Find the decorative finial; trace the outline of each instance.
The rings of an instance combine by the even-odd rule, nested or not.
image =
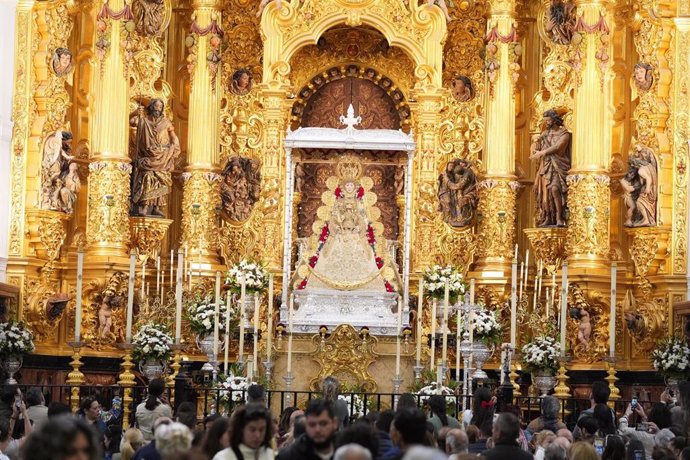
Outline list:
[[[361,116],[354,117],[354,108],[352,104],[350,104],[347,110],[347,117],[340,115],[340,120],[341,124],[347,125],[345,129],[347,133],[354,133],[354,126],[360,124],[362,120]]]

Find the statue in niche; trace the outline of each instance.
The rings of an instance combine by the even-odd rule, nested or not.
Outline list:
[[[147,36],[158,36],[163,32],[162,27],[164,21],[165,9],[164,0],[134,0],[131,7],[134,18],[135,29],[140,35]]]
[[[70,155],[72,136],[71,132],[58,130],[45,141],[42,165],[42,191],[41,208],[70,213],[72,214],[77,195],[81,187],[81,183],[77,172],[78,165],[72,162],[74,156]]]
[[[228,219],[234,221],[243,221],[250,217],[254,205],[258,200],[260,196],[261,186],[261,181],[260,166],[257,160],[232,156],[229,160],[222,174],[223,179],[221,183],[221,194],[223,211]]]
[[[653,83],[653,69],[651,65],[643,62],[638,62],[634,67],[634,81],[637,88],[642,91],[648,91],[651,87]]]
[[[438,178],[438,190],[439,210],[444,221],[454,227],[463,227],[471,224],[474,218],[478,200],[477,182],[475,174],[471,167],[471,163],[463,159],[455,159],[447,164],[445,170]]]
[[[65,76],[72,72],[74,67],[72,54],[70,50],[66,48],[60,47],[55,50],[53,54],[52,61],[52,68],[56,75],[60,77]]]
[[[98,337],[105,340],[111,333],[113,323],[112,318],[114,309],[122,307],[126,304],[126,300],[124,296],[115,294],[111,289],[107,289],[104,294],[99,307],[98,316]]]
[[[552,0],[549,10],[545,27],[547,35],[554,43],[562,45],[567,45],[571,42],[575,28],[576,22],[576,18],[575,13],[576,9],[574,4],[560,0]]]
[[[585,351],[589,351],[592,331],[591,316],[589,312],[584,308],[580,307],[571,308],[571,316],[579,321],[577,336],[577,340],[583,347]]]
[[[538,164],[534,187],[537,211],[536,227],[562,227],[566,226],[567,190],[566,178],[571,164],[571,134],[565,127],[562,119],[555,110],[549,110],[544,113],[545,128],[532,146],[531,160],[537,160]]]
[[[295,193],[302,193],[303,188],[305,179],[305,172],[303,164],[300,162],[295,163]]]
[[[164,102],[159,99],[152,99],[145,108],[142,104],[130,117],[130,125],[137,128],[134,143],[133,165],[131,194],[132,210],[133,215],[146,216],[165,217],[161,208],[167,204],[167,196],[171,191],[172,183],[171,172],[180,153],[180,144],[172,123],[164,114]]]
[[[629,168],[624,178],[620,180],[624,192],[623,196],[627,211],[624,225],[628,227],[638,227],[653,226],[657,225],[658,175],[657,162],[652,150],[644,145],[638,144],[629,159]]]
[[[465,76],[461,75],[454,78],[452,85],[452,94],[455,99],[460,102],[468,102],[473,98],[474,94],[473,86],[471,80]]]
[[[398,195],[403,195],[405,186],[405,166],[395,166],[394,180],[395,194]]]
[[[235,94],[242,96],[248,94],[252,89],[253,84],[250,72],[246,68],[242,68],[235,71],[232,76],[230,84],[230,91]]]

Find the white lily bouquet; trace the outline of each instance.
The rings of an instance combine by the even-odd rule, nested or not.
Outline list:
[[[539,373],[547,375],[555,375],[559,366],[560,344],[556,338],[545,336],[538,336],[522,348],[522,361],[526,368],[532,373]]]
[[[497,345],[502,342],[503,329],[496,316],[495,312],[483,309],[473,311],[473,339],[484,343],[489,346],[492,345]],[[467,320],[462,316],[460,327],[464,338],[469,338],[469,329],[466,324]]]
[[[262,264],[249,261],[245,259],[231,267],[226,276],[226,282],[230,287],[231,291],[237,293],[241,292],[242,281],[244,280],[245,288],[246,293],[260,293],[267,289],[269,281],[269,274]]]
[[[686,340],[673,336],[660,342],[652,353],[652,362],[655,369],[658,373],[668,378],[685,378],[690,370],[690,348]]]
[[[443,299],[445,295],[445,285],[448,284],[449,288],[449,296],[451,303],[455,303],[460,295],[464,295],[467,287],[462,275],[458,269],[452,266],[446,266],[434,265],[424,272],[424,287],[432,298],[439,299]]]
[[[249,382],[246,377],[236,376],[231,373],[219,382],[218,386],[220,389],[219,396],[220,402],[222,406],[228,407],[233,404],[244,404],[246,397],[246,391],[250,385],[257,383],[255,382]]]
[[[168,361],[172,353],[173,339],[168,333],[168,329],[164,324],[149,323],[140,327],[138,331],[132,339],[133,351],[133,356],[136,361],[153,359],[163,361]]]
[[[16,356],[20,356],[34,351],[35,347],[33,341],[33,335],[29,329],[22,323],[14,321],[0,323],[0,357]]]
[[[429,385],[425,386],[418,390],[415,394],[419,396],[419,400],[422,404],[426,404],[427,400],[434,395],[440,395],[445,396],[446,404],[450,407],[454,407],[456,400],[455,394],[454,390],[449,387],[440,385],[436,382],[431,382]]]
[[[214,333],[215,299],[213,296],[202,297],[197,295],[187,306],[186,318],[189,323],[191,331],[201,337],[207,336]],[[223,335],[225,328],[225,320],[227,308],[226,303],[221,297],[219,308],[219,332]],[[231,309],[230,313],[231,321],[235,316],[235,310]]]

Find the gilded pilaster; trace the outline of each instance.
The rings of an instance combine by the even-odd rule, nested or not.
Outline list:
[[[572,168],[567,179],[569,216],[566,248],[569,255],[570,267],[574,270],[589,268],[603,268],[608,264],[609,254],[610,181],[607,172],[610,159],[611,141],[610,137],[611,115],[610,111],[611,85],[609,73],[611,26],[609,0],[580,0],[576,2],[578,10],[574,36],[571,45],[571,54],[575,75],[575,100],[572,161]]]
[[[223,34],[220,26],[221,22],[219,6],[217,0],[198,0],[193,2],[192,24],[191,29],[193,41],[187,59],[191,82],[189,113],[187,156],[187,172],[183,175],[184,183],[182,206],[182,243],[188,245],[193,254],[200,246],[205,262],[218,263],[217,246],[218,222],[216,211],[220,206],[219,177],[217,173],[219,165],[219,154],[218,131],[220,112],[220,85],[219,64],[209,56],[217,56],[216,52]]]
[[[520,54],[515,21],[515,0],[493,0],[490,5],[490,15],[487,25],[485,70],[486,74],[486,127],[484,161],[486,171],[485,180],[480,183],[479,223],[478,227],[479,241],[477,270],[486,271],[507,271],[511,258],[516,235],[515,229],[516,219],[515,209],[518,184],[515,180],[515,83],[519,74],[518,58]]]
[[[91,130],[92,153],[89,164],[87,238],[89,255],[95,255],[127,257],[130,235],[128,218],[129,212],[130,181],[131,167],[128,152],[128,119],[129,85],[127,69],[128,52],[126,42],[125,21],[131,18],[130,6],[122,0],[104,0],[99,13],[96,34],[96,44],[95,73],[92,83],[93,106]]]

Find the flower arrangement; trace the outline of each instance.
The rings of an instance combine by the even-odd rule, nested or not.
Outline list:
[[[157,360],[166,361],[170,358],[172,352],[173,338],[169,335],[167,327],[162,324],[152,323],[148,323],[139,328],[139,329],[132,339],[133,351],[133,356],[136,361],[153,359]]]
[[[480,310],[476,310],[473,314],[473,339],[484,343],[487,345],[497,345],[501,342],[503,332],[502,327],[497,318],[495,312],[482,309]],[[463,320],[461,320],[461,329],[465,337],[469,337],[469,330],[465,325]]]
[[[441,395],[445,396],[446,404],[451,408],[455,408],[456,399],[454,390],[451,387],[443,386],[434,381],[430,383],[430,384],[419,389],[415,394],[419,396],[419,400],[422,404],[426,404],[429,398],[434,395]]]
[[[656,348],[652,353],[652,362],[655,370],[665,377],[672,378],[684,378],[690,370],[690,348],[685,340],[675,336],[672,336],[658,343]]]
[[[461,273],[454,266],[447,266],[443,267],[439,265],[434,265],[424,272],[424,286],[433,299],[443,299],[445,295],[445,286],[448,282],[449,290],[449,297],[453,303],[457,301],[458,297],[466,292],[466,284]]]
[[[191,331],[200,336],[205,336],[213,333],[214,329],[215,301],[211,296],[202,297],[198,294],[187,306],[186,318],[190,325]],[[219,308],[220,324],[219,330],[221,334],[223,333],[227,308],[226,303],[221,300]],[[235,316],[235,311],[231,308],[230,315],[233,320]]]
[[[245,259],[231,267],[227,274],[226,283],[230,285],[231,291],[237,293],[241,292],[242,281],[244,280],[246,293],[258,293],[262,292],[268,287],[269,275],[263,265],[259,263],[249,261]]]
[[[361,417],[365,415],[365,405],[363,400],[358,393],[348,393],[346,394],[339,394],[337,399],[346,401],[348,405],[348,414],[357,418]]]
[[[33,335],[29,329],[22,323],[14,321],[0,323],[0,356],[4,357],[11,356],[18,356],[34,351]]]
[[[522,349],[522,361],[526,368],[532,373],[540,373],[548,375],[555,375],[558,368],[558,360],[560,353],[560,344],[555,337],[539,336],[532,341],[526,344]]]
[[[240,375],[235,375],[232,371],[230,374],[221,378],[217,386],[220,389],[219,394],[219,402],[221,407],[229,410],[233,405],[244,404],[246,397],[246,391],[248,387],[257,382],[249,382],[247,378]]]

